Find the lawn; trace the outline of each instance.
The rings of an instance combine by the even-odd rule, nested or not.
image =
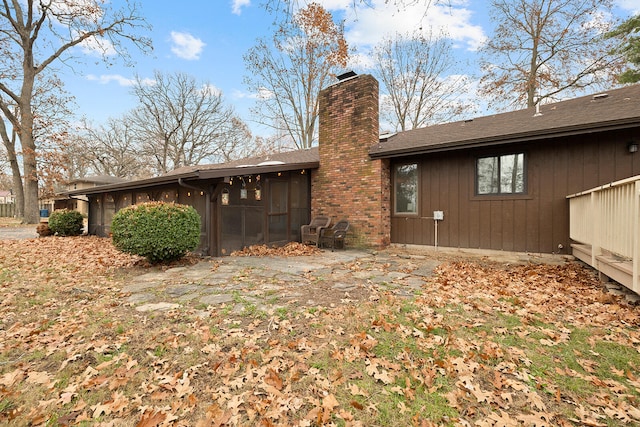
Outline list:
[[[296,302],[271,310],[230,311],[227,306],[198,307],[187,304],[167,312],[137,312],[122,289],[129,279],[156,267],[115,251],[107,239],[88,237],[0,241],[0,425],[172,426],[273,425],[320,426],[620,426],[640,424],[640,309],[607,292],[591,271],[576,263],[561,265],[510,265],[481,260],[452,259],[442,265],[412,298],[399,298],[380,285],[363,301],[309,307]],[[344,267],[352,270],[385,269],[386,264],[351,264]]]

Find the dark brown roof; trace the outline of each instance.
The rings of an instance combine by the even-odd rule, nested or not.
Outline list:
[[[318,163],[319,159],[318,148],[314,147],[312,148],[272,154],[261,156],[237,160],[219,164],[199,165],[179,168],[167,173],[163,176],[170,176],[198,171],[200,172],[233,169],[239,170],[240,169],[247,170],[264,167],[269,165],[273,166],[294,164]],[[261,172],[243,172],[243,174],[253,174]]]
[[[438,125],[402,132],[381,140],[370,149],[370,157],[375,158],[397,157],[405,155],[444,151],[481,146],[503,144],[618,129],[640,125],[640,84],[591,95],[540,106],[538,115],[534,108],[476,118],[475,119]]]
[[[319,156],[317,146],[309,149],[299,150],[245,159],[219,164],[201,165],[179,168],[166,174],[157,177],[120,183],[98,186],[86,189],[68,191],[60,194],[69,196],[95,194],[152,187],[160,185],[182,182],[189,184],[202,179],[212,179],[245,175],[254,175],[266,173],[318,168],[319,164]]]
[[[125,182],[126,180],[122,178],[105,175],[96,175],[94,176],[88,176],[79,178],[69,181],[69,184],[80,183],[84,182],[93,184],[97,185],[118,183],[121,182]]]

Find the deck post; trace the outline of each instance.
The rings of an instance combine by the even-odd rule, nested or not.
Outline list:
[[[593,227],[591,231],[592,235],[591,250],[591,265],[597,268],[598,262],[597,257],[602,254],[601,241],[602,238],[601,233],[601,226],[602,216],[599,207],[597,198],[599,193],[595,191],[590,193],[590,209],[592,217],[592,221],[591,226]]]
[[[635,292],[640,294],[640,180],[635,182],[633,204],[632,211],[633,209],[632,220],[632,231],[634,238],[632,261],[633,265],[632,270],[633,277],[632,278],[632,290]]]

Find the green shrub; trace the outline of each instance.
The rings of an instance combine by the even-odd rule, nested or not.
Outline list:
[[[180,258],[197,247],[200,240],[200,217],[196,210],[190,206],[171,203],[155,202],[150,202],[123,208],[114,215],[111,227],[112,236],[114,245],[120,251],[145,257],[152,263],[175,260]]]
[[[63,209],[53,211],[50,216],[48,221],[48,225],[52,233],[54,233],[60,236],[76,236],[81,234],[83,230],[83,216],[79,211]]]

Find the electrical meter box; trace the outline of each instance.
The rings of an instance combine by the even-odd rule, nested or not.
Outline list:
[[[434,210],[433,215],[434,220],[443,220],[444,218],[444,212],[442,211],[435,211]]]

